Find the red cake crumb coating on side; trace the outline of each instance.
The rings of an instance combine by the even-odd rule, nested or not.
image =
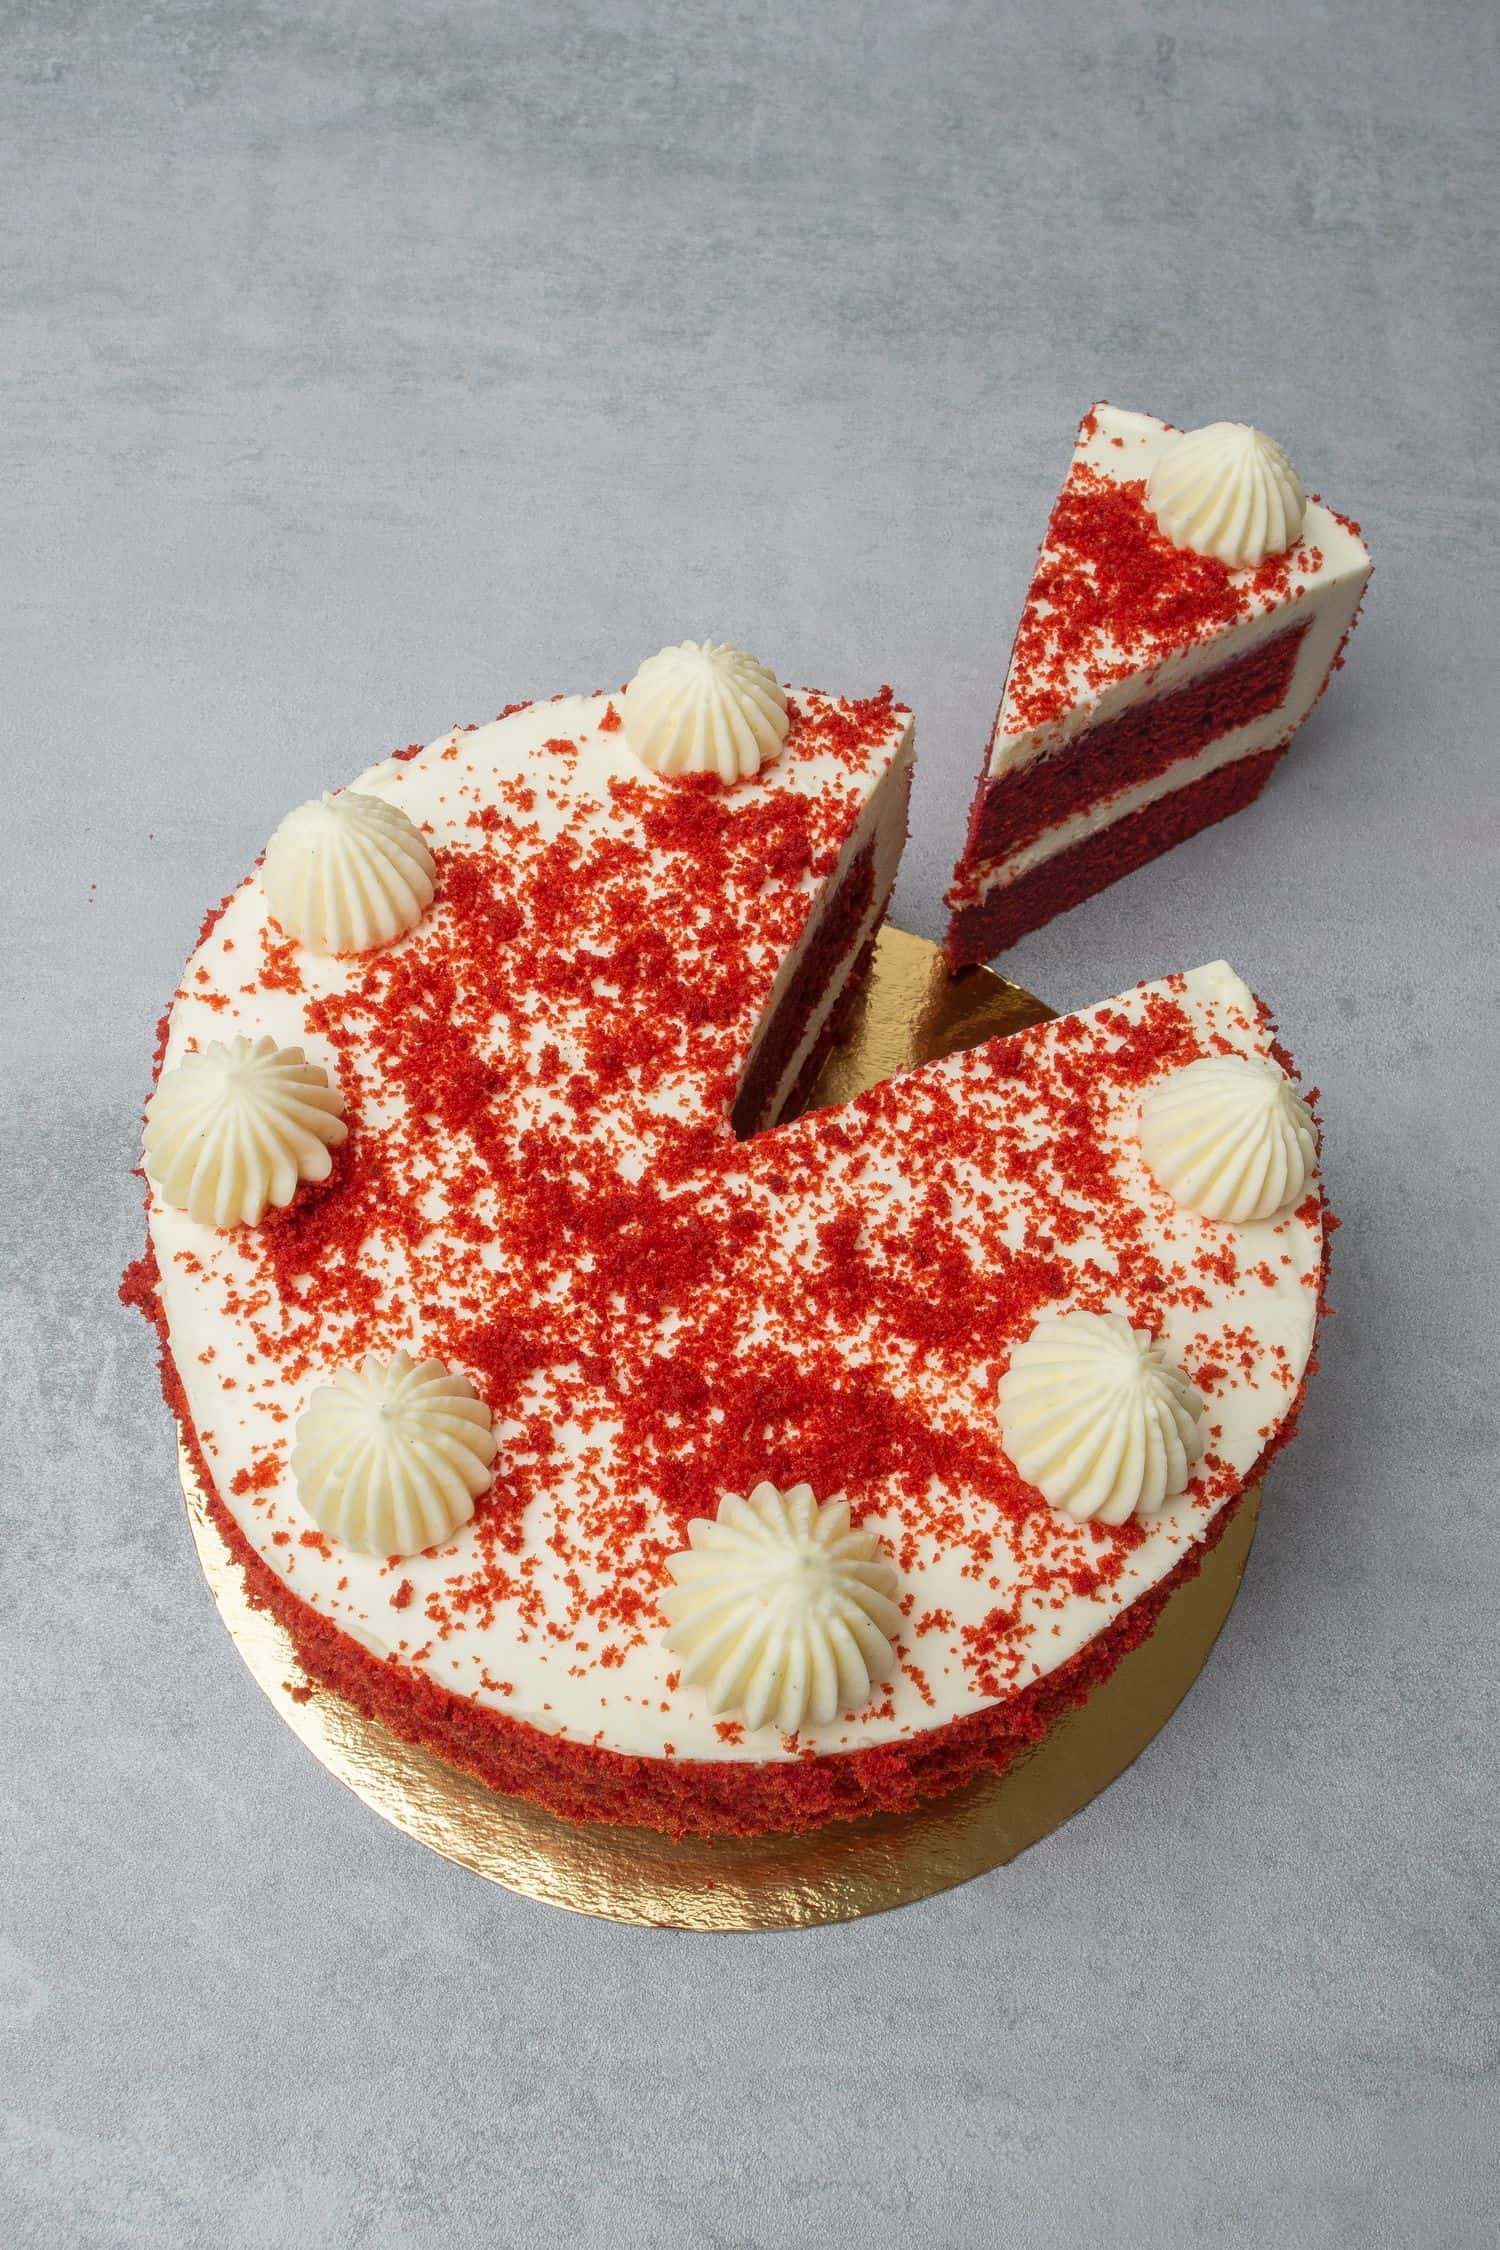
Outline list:
[[[1203,1542],[1083,1651],[1018,1695],[905,1742],[771,1766],[633,1757],[562,1740],[442,1689],[427,1678],[375,1658],[300,1604],[244,1539],[228,1510],[214,1500],[209,1512],[230,1554],[240,1564],[251,1605],[268,1611],[287,1630],[309,1677],[407,1741],[421,1745],[496,1790],[528,1800],[572,1821],[653,1828],[677,1837],[692,1833],[727,1837],[811,1831],[831,1821],[908,1811],[965,1785],[984,1771],[1002,1772],[1111,1676],[1121,1659],[1149,1638],[1172,1594],[1195,1577],[1233,1519],[1239,1500],[1219,1513]]]
[[[773,1766],[634,1758],[560,1739],[448,1691],[391,1659],[379,1660],[305,1605],[252,1548],[223,1502],[213,1497],[207,1511],[244,1579],[248,1599],[286,1629],[310,1681],[483,1782],[574,1821],[650,1827],[667,1833],[736,1836],[814,1830],[832,1820],[901,1812],[953,1792],[987,1771],[1002,1772],[1109,1678],[1122,1658],[1149,1639],[1172,1595],[1196,1575],[1233,1520],[1239,1500],[1222,1510],[1172,1572],[1075,1657],[1021,1693],[903,1744]],[[214,1489],[163,1332],[160,1365],[163,1391],[205,1495]],[[124,1276],[120,1297],[162,1329],[154,1263],[148,1251]],[[1295,1430],[1313,1361],[1286,1418],[1246,1484],[1256,1484]],[[301,1701],[313,1691],[301,1683],[291,1691]]]

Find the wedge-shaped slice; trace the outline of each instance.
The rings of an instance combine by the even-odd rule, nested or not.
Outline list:
[[[1323,689],[1352,626],[1371,566],[1357,527],[1302,491],[1278,447],[1236,424],[1186,434],[1148,416],[1098,404],[1084,419],[1027,597],[952,891],[948,954],[956,966],[992,957],[1030,931],[1255,797]]]

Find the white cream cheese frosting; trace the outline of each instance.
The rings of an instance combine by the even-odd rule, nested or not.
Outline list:
[[[1209,1219],[1241,1225],[1267,1220],[1302,1198],[1316,1164],[1316,1134],[1310,1110],[1284,1072],[1273,1062],[1226,1054],[1198,1059],[1160,1081],[1143,1097],[1139,1125],[1141,1149],[1152,1174],[1179,1204]]]
[[[683,1657],[682,1681],[704,1689],[711,1713],[739,1713],[752,1731],[772,1724],[784,1735],[860,1712],[894,1669],[902,1616],[894,1601],[898,1574],[871,1531],[852,1528],[847,1502],[836,1498],[819,1505],[807,1483],[782,1491],[763,1481],[745,1498],[728,1494],[714,1519],[695,1519],[689,1526],[689,1548],[667,1562],[673,1586],[660,1603],[669,1623],[667,1645]]]
[[[1120,1316],[1077,1311],[1044,1317],[1014,1351],[997,1395],[1004,1443],[1019,1472],[1073,1521],[1095,1520],[1118,1526],[1134,1515],[1150,1516],[1186,1488],[1193,1466],[1204,1452],[1204,1401],[1151,1335]]]
[[[272,913],[285,932],[317,955],[356,954],[387,945],[415,927],[435,893],[435,862],[422,833],[400,808],[367,793],[348,790],[323,795],[294,809],[280,823],[266,848],[262,878]]]
[[[257,1224],[269,1208],[285,1208],[302,1182],[327,1179],[334,1150],[347,1138],[340,1096],[321,1067],[307,1062],[301,1046],[279,1047],[271,1037],[241,1037],[212,1041],[163,1074],[147,1104],[143,1137],[143,1165],[164,1199],[199,1224],[216,1228]]]
[[[771,671],[750,654],[729,645],[688,641],[664,648],[640,666],[623,698],[624,724],[629,745],[645,766],[666,778],[684,774],[713,774],[726,784],[750,778],[780,753],[788,729],[787,696]]]
[[[1282,448],[1256,428],[1238,422],[1219,422],[1173,436],[1160,450],[1147,483],[1146,504],[1174,545],[1213,557],[1235,568],[1253,567],[1269,556],[1283,553],[1301,538],[1307,500],[1299,476]]]
[[[438,1361],[417,1362],[400,1350],[387,1362],[370,1355],[362,1364],[338,1369],[329,1383],[315,1390],[296,1424],[290,1464],[301,1505],[315,1525],[347,1549],[370,1556],[411,1556],[448,1540],[472,1516],[476,1499],[491,1487],[497,1446],[488,1410],[467,1380]]]

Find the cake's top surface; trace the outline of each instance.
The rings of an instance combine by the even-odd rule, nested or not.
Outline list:
[[[1237,567],[1172,541],[1147,503],[1147,481],[1180,434],[1172,425],[1100,402],[1082,419],[1068,473],[1052,514],[1019,624],[997,727],[997,747],[1007,739],[1059,730],[1076,712],[1090,710],[1117,685],[1223,635],[1301,601],[1311,589],[1368,573],[1369,560],[1356,527],[1314,499],[1306,503],[1295,543],[1253,565]]]
[[[329,1068],[351,1129],[328,1178],[254,1228],[219,1233],[152,1197],[151,1227],[172,1351],[215,1483],[256,1549],[301,1599],[364,1644],[504,1712],[573,1739],[661,1757],[766,1759],[898,1739],[1007,1694],[1065,1659],[1171,1568],[1241,1486],[1293,1402],[1311,1349],[1323,1245],[1318,1190],[1271,1222],[1227,1228],[1180,1208],[1144,1167],[1134,1135],[1141,1092],[1164,1073],[1212,1053],[1267,1054],[1269,1038],[1248,990],[1222,964],[894,1081],[848,1107],[737,1143],[726,1119],[757,1021],[796,956],[817,885],[859,848],[873,789],[905,747],[906,718],[884,698],[857,706],[797,694],[784,755],[735,789],[660,780],[632,762],[608,699],[568,699],[452,736],[360,778],[422,827],[435,854],[438,895],[417,929],[382,952],[354,959],[317,957],[280,935],[253,874],[208,928],[171,1009],[166,1065],[215,1038],[267,1036]],[[714,1715],[669,1650],[661,1601],[691,1522],[766,1480],[846,1500],[894,1561],[905,1628],[898,1675],[873,1707],[788,1740]],[[996,1400],[1011,1347],[1046,1310],[1121,1313],[1156,1337],[1206,1402],[1205,1449],[1186,1491],[1151,1521],[1074,1525],[1020,1479],[1001,1445]],[[494,1482],[447,1547],[397,1560],[356,1554],[310,1522],[288,1467],[297,1418],[336,1367],[405,1350],[469,1380],[495,1416]]]

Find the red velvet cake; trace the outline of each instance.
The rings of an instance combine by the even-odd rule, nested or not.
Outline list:
[[[1284,454],[1258,432],[1230,423],[1184,434],[1152,418],[1099,404],[1085,417],[1026,600],[953,888],[947,952],[955,967],[982,960],[1256,796],[1325,685],[1352,626],[1371,566],[1356,526],[1305,495]]]
[[[1314,1129],[1257,1001],[1222,962],[911,1072],[838,1109],[794,1117],[875,938],[904,837],[911,725],[888,691],[858,702],[786,689],[737,651],[683,644],[646,664],[623,696],[558,699],[410,750],[289,815],[244,883],[210,916],[165,1020],[145,1138],[150,1246],[125,1287],[159,1327],[166,1395],[252,1597],[285,1624],[315,1692],[333,1692],[489,1784],[574,1818],[721,1834],[800,1829],[944,1792],[1034,1740],[1145,1635],[1292,1428],[1311,1359],[1326,1252]]]

